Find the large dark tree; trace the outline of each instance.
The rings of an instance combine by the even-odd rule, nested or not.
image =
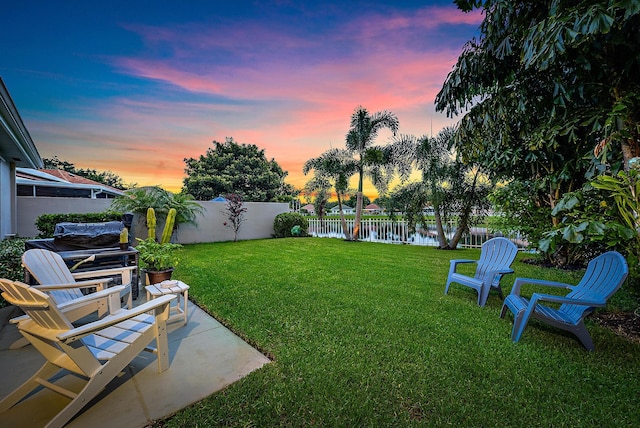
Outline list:
[[[209,200],[221,195],[230,194],[240,195],[243,201],[262,202],[275,201],[292,189],[283,181],[288,173],[283,170],[274,159],[267,160],[264,150],[252,144],[238,144],[231,138],[227,138],[224,143],[213,141],[213,146],[197,159],[193,158],[185,158],[187,176],[184,180],[184,190],[199,200]]]
[[[451,115],[464,114],[459,124],[456,147],[464,158],[480,162],[494,177],[532,182],[530,197],[539,205],[552,210],[564,193],[578,189],[597,168],[605,168],[594,159],[594,153],[615,169],[639,153],[640,97],[640,2],[632,0],[579,1],[575,0],[477,1],[457,0],[458,7],[466,11],[481,7],[485,15],[478,39],[468,42],[436,99],[437,109]]]

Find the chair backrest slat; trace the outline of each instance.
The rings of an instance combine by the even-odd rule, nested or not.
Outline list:
[[[54,252],[43,249],[30,249],[25,252],[22,257],[22,261],[23,265],[37,281],[40,285],[65,284],[71,284],[76,282],[73,276],[61,256]],[[78,289],[66,289],[48,292],[58,304],[59,304],[79,298],[83,296],[82,292]]]
[[[68,321],[48,295],[21,282],[2,279],[0,282],[0,287],[3,291],[3,297],[10,303],[21,307],[25,313],[27,315],[40,326],[47,329],[66,330],[73,328],[72,324]]]
[[[22,257],[22,261],[24,266],[38,282],[43,285],[71,283],[75,282],[74,278],[60,255],[51,251],[43,249],[30,249],[25,252]]]
[[[481,254],[477,264],[475,276],[476,279],[484,279],[487,272],[509,268],[514,259],[517,254],[517,246],[506,238],[500,237],[496,237],[484,242],[481,248]]]
[[[578,285],[566,296],[570,298],[594,300],[604,303],[622,286],[628,274],[628,266],[622,255],[614,251],[610,251],[599,256],[590,261],[584,274]],[[568,304],[562,304],[559,309],[576,321],[583,317],[586,311],[590,312],[595,308],[582,305]]]

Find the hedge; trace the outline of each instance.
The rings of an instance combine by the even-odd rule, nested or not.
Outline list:
[[[26,238],[17,238],[13,239],[0,240],[0,277],[11,280],[17,280],[24,281],[24,271],[21,262],[21,258],[24,251]],[[6,306],[4,299],[0,298],[0,307]]]

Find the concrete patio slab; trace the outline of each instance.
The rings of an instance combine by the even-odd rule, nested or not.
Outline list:
[[[185,327],[180,321],[169,324],[169,348],[170,368],[162,373],[157,373],[156,357],[152,354],[142,353],[95,399],[66,426],[70,428],[90,427],[95,428],[116,426],[126,428],[145,427],[150,421],[161,419],[220,390],[269,362],[268,358],[257,351],[195,305],[189,301],[189,321]],[[10,351],[9,346],[21,336],[16,327],[8,324],[7,320],[20,314],[14,307],[0,308],[0,399],[7,395],[33,374],[45,361],[31,345]],[[67,399],[49,390],[42,389],[7,411],[0,414],[1,425],[8,427],[42,427],[68,403]],[[63,375],[57,382],[79,390],[84,382],[71,375]]]

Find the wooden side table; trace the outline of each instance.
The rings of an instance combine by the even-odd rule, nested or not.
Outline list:
[[[182,317],[185,326],[187,323],[187,318],[188,314],[187,310],[188,302],[188,292],[189,286],[181,281],[169,280],[159,283],[150,285],[145,287],[148,300],[168,294],[175,294],[177,297],[177,303],[175,307],[171,307],[170,310],[176,310],[176,316],[170,317],[168,321],[173,321]],[[183,302],[183,307],[180,305],[181,295]]]

